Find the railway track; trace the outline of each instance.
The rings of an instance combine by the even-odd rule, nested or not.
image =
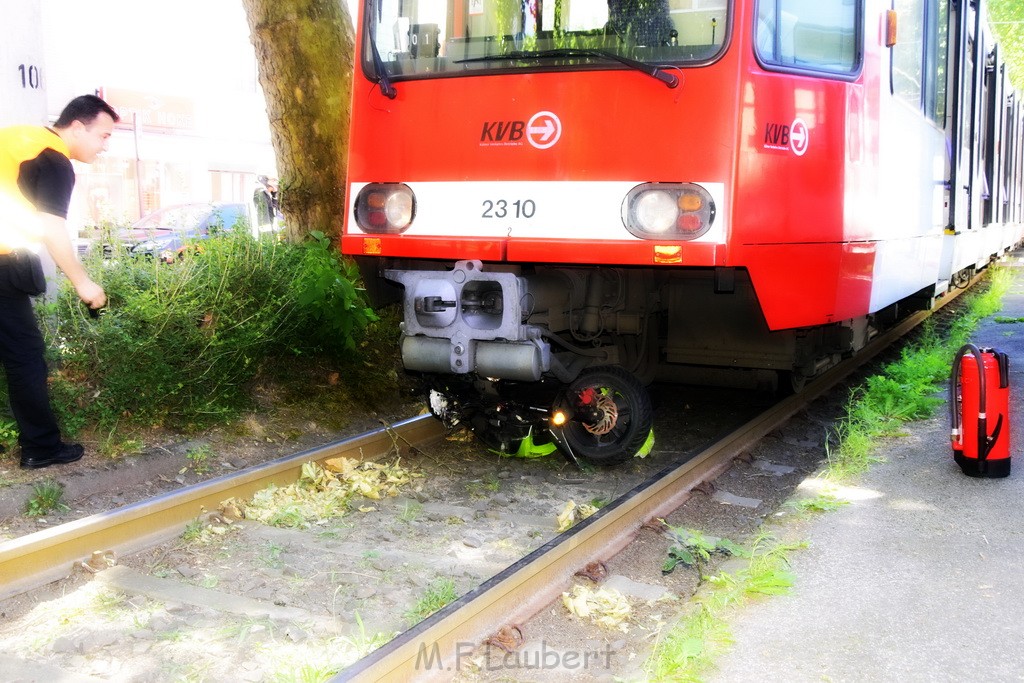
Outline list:
[[[591,563],[605,561],[623,549],[646,522],[667,516],[684,502],[695,488],[718,477],[739,456],[770,432],[785,424],[790,418],[928,317],[927,312],[912,316],[871,343],[861,354],[819,377],[800,393],[781,401],[707,447],[658,472],[621,497],[438,612],[339,674],[334,681],[407,681],[418,677],[443,678],[466,661],[465,643],[477,643],[529,619],[560,596],[577,572]]]
[[[731,461],[927,316],[921,313],[875,341],[855,360],[819,378],[801,393],[763,410],[736,413],[732,419],[743,424],[708,446],[706,437],[669,444],[642,466],[582,475],[546,464],[511,462],[492,479],[494,461],[483,461],[475,478],[459,480],[467,495],[460,500],[441,499],[427,488],[365,506],[373,516],[352,522],[317,522],[312,531],[225,520],[215,511],[226,498],[244,499],[269,485],[284,486],[296,479],[304,463],[339,458],[370,459],[428,449],[443,436],[437,421],[423,417],[133,505],[0,544],[0,595],[8,597],[74,572],[71,578],[50,586],[66,596],[82,589],[100,603],[132,615],[132,623],[145,634],[129,651],[155,657],[142,671],[170,667],[173,638],[160,636],[169,625],[200,639],[200,644],[188,643],[185,652],[224,647],[213,634],[229,632],[238,649],[183,675],[138,677],[119,644],[96,639],[96,627],[73,627],[64,635],[41,636],[35,655],[66,654],[66,666],[101,680],[258,680],[278,662],[295,668],[286,656],[273,654],[286,648],[345,649],[347,663],[372,650],[340,672],[334,680],[378,681],[452,677],[466,654],[466,644],[480,642],[510,626],[523,623],[558,597],[579,569],[596,560],[607,560],[630,543],[645,522],[671,513],[699,486],[729,468]],[[433,589],[435,576],[451,577],[451,588],[463,597],[409,628],[414,616],[396,613],[396,608]],[[557,534],[552,514],[566,499],[587,500],[588,496],[609,501],[598,513],[564,533]],[[0,653],[10,653],[17,636],[53,621],[53,615],[25,608],[0,633]],[[202,518],[207,539],[198,545],[180,541],[182,526]],[[6,672],[40,665],[22,652],[0,662]],[[526,506],[517,507],[516,485],[531,489]],[[295,550],[312,543],[318,549],[315,559]],[[101,631],[120,633],[126,629],[111,620]],[[493,487],[484,506],[476,495]],[[269,656],[252,659],[253,647]],[[41,593],[36,605],[50,603]],[[232,564],[244,555],[248,564]]]
[[[0,599],[66,576],[70,566],[95,552],[127,554],[177,533],[184,524],[229,498],[245,498],[270,485],[287,485],[297,480],[304,462],[320,462],[335,458],[372,459],[440,439],[444,430],[436,420],[423,416],[316,449],[299,453],[134,504],[106,513],[92,516],[0,544]]]

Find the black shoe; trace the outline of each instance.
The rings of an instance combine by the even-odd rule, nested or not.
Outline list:
[[[79,444],[62,443],[59,449],[53,454],[46,456],[27,457],[22,455],[20,466],[24,469],[36,469],[45,467],[56,464],[65,464],[74,462],[80,460],[84,453],[84,447]]]

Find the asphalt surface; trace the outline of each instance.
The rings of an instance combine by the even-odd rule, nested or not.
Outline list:
[[[855,483],[850,504],[801,524],[801,535],[811,546],[790,556],[797,583],[789,595],[754,602],[729,621],[735,644],[706,680],[718,682],[771,681],[1024,681],[1024,322],[998,323],[996,317],[1024,318],[1024,255],[1017,252],[1006,263],[1020,268],[998,314],[982,321],[970,340],[977,345],[996,347],[1010,355],[1011,473],[1004,479],[982,479],[965,476],[951,458],[949,409],[942,405],[933,418],[907,425],[907,437],[886,440],[878,453],[886,459]]]

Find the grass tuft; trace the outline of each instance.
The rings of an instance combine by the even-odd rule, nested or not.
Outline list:
[[[762,534],[755,539],[746,555],[750,558],[747,566],[733,574],[721,573],[707,578],[708,588],[698,595],[689,612],[662,634],[644,668],[650,681],[699,681],[715,660],[731,646],[732,640],[726,619],[732,611],[746,600],[760,596],[784,594],[791,589],[795,578],[789,568],[789,553],[807,547],[805,543],[783,544],[769,534]]]
[[[26,503],[25,510],[27,516],[38,517],[55,512],[65,512],[70,508],[62,502],[64,491],[64,485],[52,479],[45,479],[34,484],[32,494]]]
[[[436,612],[455,600],[458,596],[456,590],[455,582],[449,578],[442,577],[436,579],[428,586],[424,595],[404,615],[406,620],[410,625],[414,625]]]

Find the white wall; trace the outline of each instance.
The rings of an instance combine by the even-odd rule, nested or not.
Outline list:
[[[33,124],[44,123],[46,119],[46,86],[47,74],[44,68],[44,60],[40,6],[38,2],[22,0],[0,0],[0,126],[29,123]]]

